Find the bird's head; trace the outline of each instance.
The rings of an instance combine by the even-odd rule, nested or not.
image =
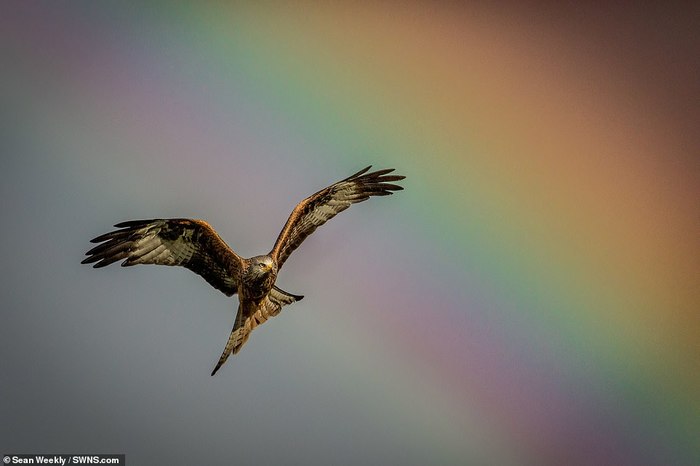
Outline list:
[[[262,276],[266,275],[270,273],[276,273],[276,266],[273,260],[270,256],[257,256],[250,259],[249,273],[255,276]]]

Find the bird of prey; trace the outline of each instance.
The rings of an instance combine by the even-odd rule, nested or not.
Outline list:
[[[239,256],[227,245],[209,224],[201,220],[177,218],[127,221],[113,225],[119,229],[94,238],[91,243],[101,243],[87,252],[82,264],[93,264],[96,269],[123,260],[122,265],[153,264],[185,267],[201,276],[212,286],[228,296],[239,295],[239,305],[233,328],[222,354],[211,375],[215,374],[232,353],[238,353],[247,340],[253,329],[280,313],[283,306],[301,300],[303,296],[291,294],[275,286],[277,275],[290,254],[318,227],[353,204],[367,200],[372,196],[385,196],[403,188],[393,183],[406,177],[389,173],[395,169],[386,169],[370,172],[370,166],[317,192],[300,202],[292,212],[269,253],[246,259]]]

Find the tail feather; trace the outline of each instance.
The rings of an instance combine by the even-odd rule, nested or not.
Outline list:
[[[280,313],[283,306],[301,300],[304,296],[293,295],[274,286],[268,296],[257,305],[252,302],[242,301],[239,305],[233,328],[229,336],[228,340],[216,366],[211,374],[213,376],[227,360],[231,354],[237,354],[248,340],[251,332],[258,326]]]
[[[248,325],[246,325],[247,321],[243,317],[243,312],[242,307],[240,304],[234,325],[224,349],[214,370],[212,371],[211,376],[214,376],[219,369],[227,360],[231,353],[235,354],[238,353],[249,337],[250,332],[253,329]]]
[[[279,304],[281,306],[279,307],[289,304],[302,300],[305,297],[302,295],[295,295],[280,289],[276,286],[273,286],[270,292],[269,297],[275,304]]]

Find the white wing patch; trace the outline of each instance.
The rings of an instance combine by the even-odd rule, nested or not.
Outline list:
[[[192,230],[184,230],[182,236],[173,241],[163,239],[159,235],[161,228],[157,227],[139,229],[137,233],[144,235],[141,239],[137,240],[129,251],[127,264],[131,265],[155,263],[163,265],[178,265],[189,261],[196,252],[196,247],[190,240],[192,236]]]
[[[349,207],[351,203],[348,201],[341,201],[333,199],[326,204],[318,206],[310,213],[309,218],[312,224],[319,226],[323,224],[341,211]]]

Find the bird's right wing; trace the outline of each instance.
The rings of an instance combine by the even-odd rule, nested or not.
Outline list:
[[[100,244],[86,253],[88,257],[82,261],[83,265],[93,263],[95,268],[103,267],[120,260],[124,260],[121,265],[154,264],[185,267],[201,276],[212,286],[229,296],[236,294],[240,272],[243,266],[242,260],[219,236],[210,225],[201,220],[181,219],[154,219],[123,222],[114,226],[120,229],[94,238],[91,242]]]

